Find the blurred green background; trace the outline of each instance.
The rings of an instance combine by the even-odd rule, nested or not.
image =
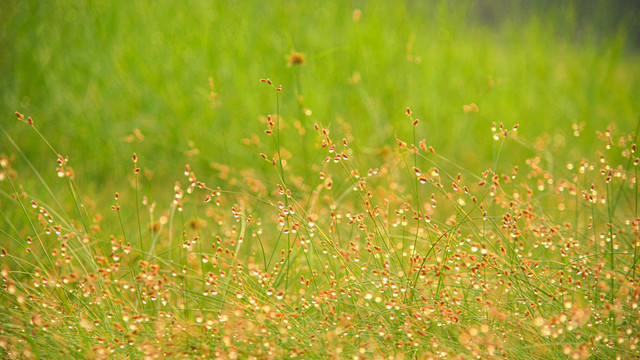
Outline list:
[[[113,195],[131,175],[131,154],[137,152],[141,166],[155,174],[145,193],[171,195],[166,191],[182,173],[186,162],[205,180],[214,172],[211,162],[274,172],[257,154],[275,152],[259,118],[276,111],[274,91],[258,81],[267,77],[284,87],[280,103],[285,126],[281,144],[294,155],[290,172],[303,172],[318,143],[311,132],[314,121],[331,127],[337,139],[348,136],[361,164],[374,167],[383,146],[394,146],[396,136],[411,142],[411,127],[404,112],[408,105],[421,121],[418,135],[444,156],[470,170],[482,170],[494,165],[497,144],[491,139],[491,123],[520,124],[519,136],[529,143],[548,134],[547,152],[566,154],[569,159],[592,153],[593,136],[570,139],[572,122],[584,124],[584,134],[615,124],[620,131],[633,132],[639,117],[640,69],[637,3],[630,1],[371,1],[183,1],[179,2],[105,1],[27,1],[5,0],[0,8],[0,122],[38,168],[54,178],[56,161],[29,127],[15,120],[15,110],[29,115],[60,154],[68,155],[81,185],[98,195]],[[516,144],[503,153],[499,164],[509,165],[534,153],[529,147]],[[287,66],[287,55],[294,50],[304,54],[306,62],[303,66]],[[16,152],[4,137],[0,142],[0,153]],[[464,113],[463,106],[475,102],[480,112]],[[292,127],[295,119],[308,131],[302,136]],[[242,140],[257,135],[261,143],[245,145]],[[138,128],[144,139],[131,137]],[[210,77],[217,97],[211,97]],[[552,169],[564,164],[545,164]]]

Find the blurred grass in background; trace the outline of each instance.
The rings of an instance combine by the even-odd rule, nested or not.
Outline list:
[[[257,80],[268,77],[283,85],[282,116],[289,127],[297,119],[308,132],[315,121],[349,135],[344,124],[351,128],[351,148],[374,159],[385,145],[395,145],[395,136],[407,138],[409,129],[398,125],[406,120],[404,110],[409,105],[427,130],[423,135],[438,152],[471,171],[491,167],[497,155],[490,133],[491,123],[520,124],[520,136],[530,142],[546,133],[547,151],[567,151],[567,156],[576,158],[590,152],[591,140],[583,140],[582,147],[562,149],[575,121],[589,133],[613,123],[624,131],[634,129],[639,113],[640,67],[637,6],[630,2],[550,2],[506,1],[446,2],[442,1],[372,2],[327,2],[285,1],[273,3],[245,1],[128,2],[62,1],[5,1],[0,9],[2,53],[0,57],[0,111],[3,125],[34,163],[51,164],[50,176],[55,176],[55,159],[25,125],[14,120],[14,110],[32,116],[40,129],[60,153],[69,156],[80,183],[93,193],[109,196],[123,185],[119,180],[131,173],[130,155],[136,151],[143,167],[152,171],[155,180],[145,194],[170,196],[165,190],[183,170],[185,162],[206,179],[211,161],[273,172],[257,155],[270,150],[269,144],[242,144],[255,134],[264,143],[262,116],[276,111],[274,94]],[[283,146],[296,154],[293,165],[309,161],[315,150],[305,135],[296,137],[283,138]],[[530,151],[525,146],[503,153],[500,162],[510,166],[514,158],[521,159]],[[294,50],[305,54],[306,65],[288,67],[286,56]],[[13,153],[9,142],[0,140],[0,153]],[[465,113],[462,106],[475,102],[480,112]],[[209,78],[218,97],[212,99]],[[145,139],[131,136],[137,128]],[[547,164],[551,170],[564,164]]]

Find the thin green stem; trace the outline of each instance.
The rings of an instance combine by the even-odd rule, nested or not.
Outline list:
[[[599,275],[598,268],[598,243],[596,231],[595,210],[595,205],[592,200],[591,204],[592,224],[594,247],[595,263],[594,270],[595,272],[594,277],[595,275],[594,283],[597,285]],[[597,309],[599,301],[598,289],[596,285],[594,289],[594,305]]]
[[[634,174],[636,181],[634,184],[635,196],[634,205],[635,209],[634,210],[635,216],[634,220],[636,221],[635,229],[635,233],[633,247],[634,252],[632,268],[633,275],[632,277],[634,285],[636,282],[636,268],[638,259],[637,255],[637,251],[638,245],[640,241],[640,232],[638,228],[640,224],[638,224],[638,183],[637,185],[638,177],[638,168],[636,165],[634,168]]]
[[[26,210],[26,209],[21,199],[22,198],[15,187],[4,165],[5,164],[0,163],[0,166],[5,174],[5,178],[9,184],[18,203],[33,232],[47,259],[51,270],[54,272],[56,279],[58,276],[52,260],[48,252],[40,235]],[[35,256],[36,260],[42,269],[46,272],[46,267],[42,263],[39,257]]]
[[[139,234],[140,250],[143,257],[145,252],[144,248],[144,244],[141,225],[139,196],[139,175],[137,171],[134,176],[135,176],[135,192],[136,210],[138,229]]]

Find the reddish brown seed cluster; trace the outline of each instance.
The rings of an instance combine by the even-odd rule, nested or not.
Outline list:
[[[15,112],[15,114],[18,120],[23,121],[25,121],[24,119],[24,115],[18,112]],[[31,117],[28,117],[26,121],[27,122],[28,125],[33,126],[34,123]]]
[[[409,117],[412,122],[412,124],[414,127],[418,125],[419,120],[417,119],[414,120],[411,114],[413,114],[412,113],[409,107],[406,108],[406,113],[408,117]]]
[[[475,103],[471,103],[467,105],[464,105],[463,107],[463,111],[466,113],[473,112],[477,112],[479,111],[478,107]]]

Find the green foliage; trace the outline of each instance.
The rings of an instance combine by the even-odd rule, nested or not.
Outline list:
[[[637,357],[639,302],[637,152],[640,82],[636,15],[577,3],[539,2],[522,11],[523,2],[394,2],[126,2],[62,1],[9,1],[0,8],[0,115],[0,210],[2,291],[0,297],[0,357],[84,358],[129,357],[280,358],[485,357],[536,358]]]
[[[282,2],[277,5],[248,2],[194,2],[157,5],[149,3],[37,2],[11,2],[3,11],[3,36],[8,44],[4,57],[0,104],[7,114],[17,110],[42,120],[42,131],[61,143],[60,151],[87,165],[78,170],[91,182],[104,182],[111,174],[122,175],[125,170],[118,166],[134,151],[162,178],[176,176],[183,158],[190,139],[199,151],[202,170],[209,161],[244,162],[255,153],[241,144],[242,139],[260,131],[258,119],[273,101],[259,92],[257,78],[271,77],[285,87],[283,116],[300,119],[307,126],[317,120],[328,125],[340,117],[352,126],[354,135],[368,135],[354,146],[369,150],[393,144],[404,107],[411,105],[429,126],[428,140],[438,149],[468,164],[494,159],[491,147],[482,141],[491,122],[520,123],[532,139],[544,133],[568,135],[571,122],[585,123],[589,132],[606,127],[614,119],[620,128],[631,129],[635,121],[638,68],[636,56],[626,56],[624,24],[596,38],[597,29],[571,21],[551,21],[572,16],[571,7],[558,9],[555,17],[534,13],[524,21],[521,16],[499,15],[493,28],[482,22],[481,5],[453,5],[446,2],[374,3],[326,3],[314,6],[297,2]],[[308,62],[303,68],[287,67],[285,56],[294,49],[305,54]],[[139,128],[146,141],[129,145],[121,140]],[[482,111],[472,115],[461,112],[462,105],[475,102]],[[29,155],[40,156],[33,141],[24,135]],[[218,100],[209,99],[208,77],[213,79]],[[358,72],[362,81],[352,86],[347,80]],[[362,8],[360,21],[353,22],[353,9]],[[301,115],[301,107],[312,109],[311,120]],[[294,105],[297,94],[305,97],[302,106]],[[25,131],[9,121],[10,131]],[[489,87],[489,76],[497,85]]]

